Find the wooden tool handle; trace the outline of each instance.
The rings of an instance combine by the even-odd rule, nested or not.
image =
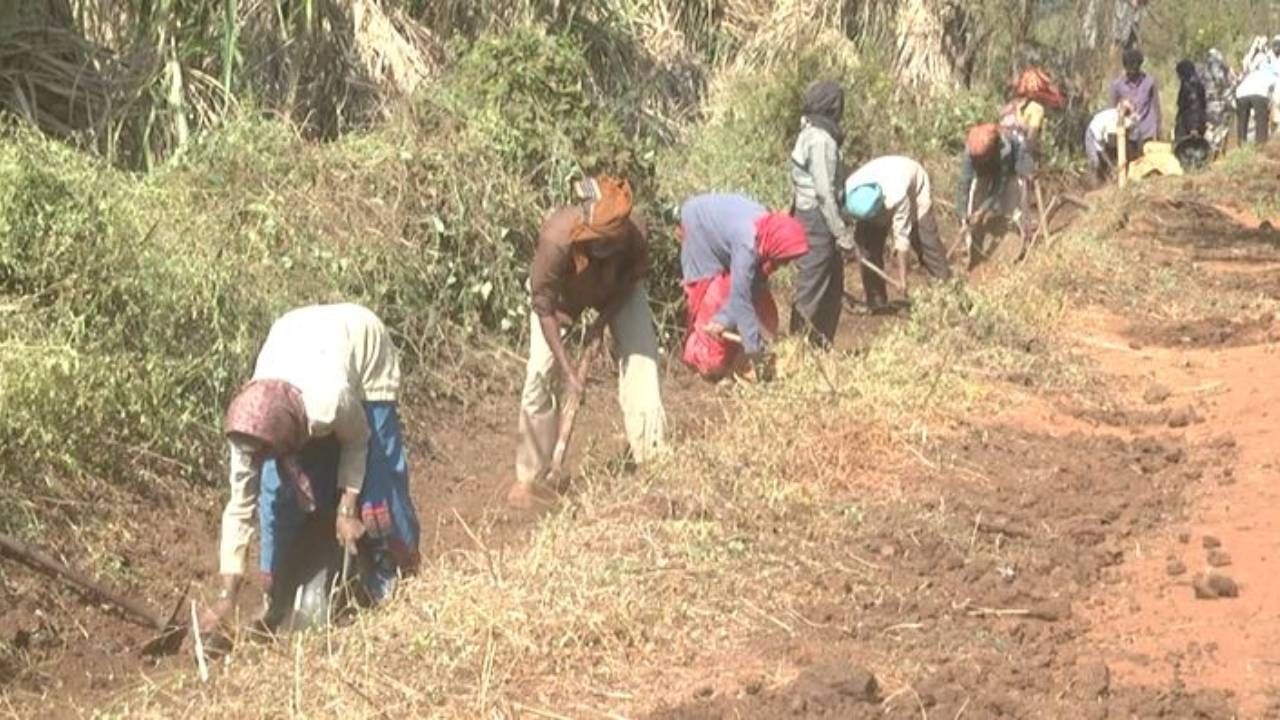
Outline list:
[[[140,603],[117,593],[58,561],[49,555],[26,544],[9,535],[0,533],[0,549],[20,561],[47,574],[64,579],[80,589],[105,601],[118,608],[135,619],[158,630],[164,630],[167,623],[166,619],[156,616],[151,610]]]
[[[561,413],[556,444],[553,451],[550,472],[553,477],[561,473],[574,427],[577,413],[585,394],[585,385],[591,362],[602,344],[604,332],[600,332],[585,348],[576,374],[577,384],[580,390],[571,394],[567,400]]]

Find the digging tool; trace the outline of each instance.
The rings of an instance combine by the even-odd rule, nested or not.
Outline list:
[[[968,221],[973,209],[977,188],[976,178],[969,188],[967,205],[961,217],[961,233],[959,238],[947,251],[946,257],[949,262],[957,249],[963,243],[970,258],[969,265],[973,266],[972,256],[973,250],[973,230]]]
[[[898,281],[892,278],[880,268],[876,266],[858,252],[858,260],[861,265],[871,271],[885,281],[899,290],[905,290],[904,286]]]
[[[33,568],[55,577],[65,580],[87,594],[105,601],[120,610],[128,617],[137,622],[160,632],[159,636],[147,642],[142,649],[143,654],[157,655],[174,653],[180,647],[187,628],[186,623],[179,621],[187,594],[185,590],[170,616],[157,615],[139,601],[121,595],[60,562],[49,555],[7,534],[0,533],[0,551]]]
[[[1035,232],[1022,250],[1019,261],[1024,261],[1029,257],[1037,239],[1043,235],[1047,246],[1053,242],[1048,222],[1049,213],[1044,203],[1041,185],[1038,181],[1033,181],[1039,219],[1039,225]],[[1054,203],[1059,202],[1055,197]]]
[[[594,336],[584,349],[579,366],[575,374],[580,390],[571,394],[561,412],[557,439],[552,455],[550,477],[557,478],[561,476],[565,458],[576,420],[576,416],[585,394],[585,385],[591,362],[603,343],[603,326],[598,319],[596,325],[588,334]]]

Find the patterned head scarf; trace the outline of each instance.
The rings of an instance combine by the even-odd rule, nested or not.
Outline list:
[[[239,435],[251,438],[266,446],[268,455],[276,460],[283,479],[292,484],[303,510],[309,512],[315,509],[315,502],[310,479],[303,470],[297,456],[310,437],[307,418],[300,391],[289,383],[277,380],[254,380],[245,385],[235,396],[229,406],[225,418],[225,432],[228,437]]]
[[[576,246],[572,255],[576,271],[581,273],[590,263],[592,255],[582,246],[600,240],[616,240],[622,238],[627,231],[633,206],[632,188],[626,180],[607,176],[597,176],[579,183],[577,191],[584,201],[583,219],[570,231],[570,240]]]

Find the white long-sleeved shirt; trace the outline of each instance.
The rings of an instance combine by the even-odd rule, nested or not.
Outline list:
[[[892,227],[893,247],[899,252],[910,250],[912,230],[932,209],[930,180],[926,170],[919,162],[905,156],[883,156],[872,160],[862,166],[847,179],[845,187],[846,193],[851,192],[856,187],[873,183],[879,185],[883,193],[885,212],[883,216],[891,219]],[[881,223],[885,220],[877,219],[871,221]]]
[[[1270,67],[1265,67],[1250,72],[1242,79],[1236,89],[1236,98],[1241,99],[1249,97],[1261,97],[1270,99],[1280,83],[1280,75]]]
[[[1119,120],[1119,111],[1113,107],[1100,111],[1093,116],[1087,128],[1085,138],[1085,150],[1090,163],[1096,168],[1101,162],[1102,154],[1108,143],[1108,137],[1116,134]]]
[[[385,326],[373,312],[356,304],[316,305],[295,309],[280,317],[272,326],[257,359],[253,380],[282,380],[298,388],[307,418],[309,437],[335,436],[340,448],[337,476],[339,488],[357,492],[363,487],[369,432],[363,402],[395,401],[399,389],[400,375],[397,351]],[[230,443],[229,476],[231,494],[223,513],[220,549],[220,571],[224,574],[243,574],[246,552],[254,533],[253,521],[260,489],[260,468],[234,443]]]

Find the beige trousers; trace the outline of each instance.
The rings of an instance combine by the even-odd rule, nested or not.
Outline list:
[[[625,431],[633,458],[640,464],[649,460],[665,447],[666,419],[659,392],[659,354],[657,338],[645,288],[639,284],[619,309],[609,326],[619,367],[619,401],[623,414]],[[521,394],[516,465],[516,480],[521,483],[541,482],[546,478],[558,433],[559,412],[553,387],[560,373],[542,331],[539,316],[530,312],[530,350],[523,390]]]

